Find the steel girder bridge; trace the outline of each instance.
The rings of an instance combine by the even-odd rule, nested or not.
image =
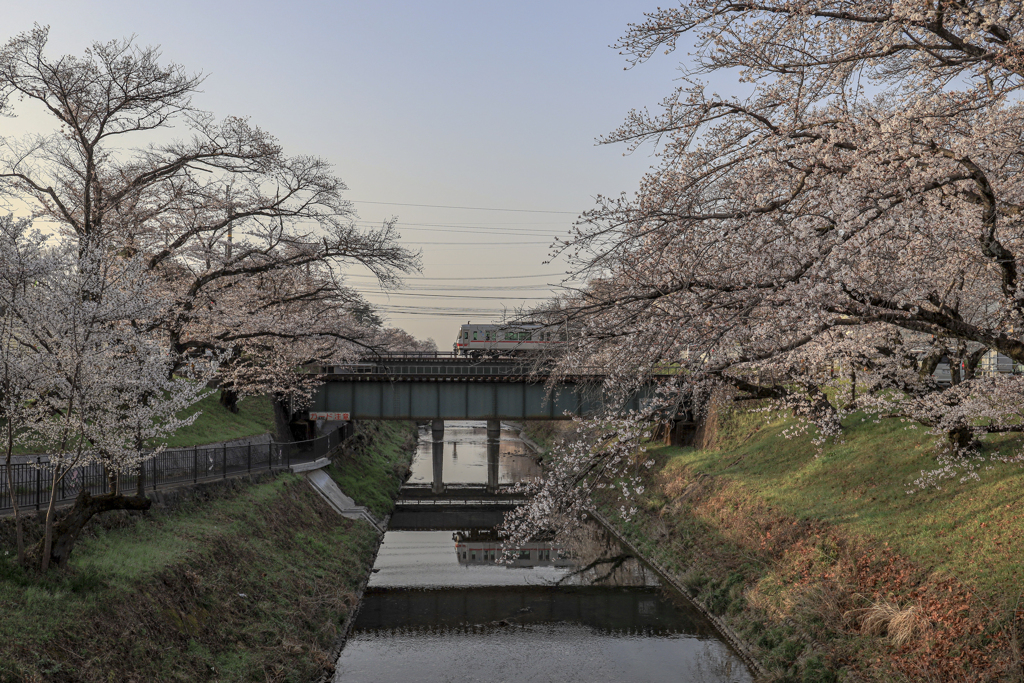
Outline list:
[[[404,354],[389,357],[370,359],[350,364],[318,368],[324,381],[314,398],[309,411],[324,413],[348,413],[349,420],[398,420],[431,422],[433,475],[430,491],[434,496],[446,494],[443,480],[444,420],[485,420],[487,424],[487,492],[492,495],[498,492],[498,463],[501,420],[558,420],[598,413],[609,407],[618,411],[639,410],[656,388],[651,384],[613,406],[608,406],[602,386],[604,375],[597,373],[561,378],[549,386],[550,376],[527,362],[514,359],[475,359],[444,354]]]
[[[348,412],[352,420],[558,420],[598,413],[607,407],[605,394],[602,388],[603,375],[595,374],[561,378],[549,388],[547,373],[535,371],[529,363],[512,359],[476,359],[433,354],[419,356],[403,355],[319,368],[324,381],[314,398],[309,411],[324,412]],[[618,410],[639,409],[644,401],[653,394],[654,387],[646,387],[613,407]]]

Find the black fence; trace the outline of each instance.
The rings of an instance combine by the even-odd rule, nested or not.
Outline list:
[[[296,464],[314,461],[326,456],[341,443],[344,429],[338,429],[322,437],[307,441],[287,443],[270,443],[233,446],[200,447],[164,450],[132,472],[118,473],[118,489],[130,495],[139,489],[140,477],[143,490],[151,490],[176,484],[223,478],[263,470],[284,469]],[[54,475],[42,455],[41,462],[10,465],[14,492],[19,509],[45,509],[48,505]],[[75,499],[83,489],[95,495],[109,492],[109,479],[103,465],[91,464],[71,469],[57,484],[56,499],[58,503]],[[0,511],[13,509],[7,466],[0,463]]]

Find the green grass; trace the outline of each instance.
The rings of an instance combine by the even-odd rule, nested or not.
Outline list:
[[[415,435],[409,423],[380,421],[363,427],[362,435],[370,440],[358,455],[336,458],[327,470],[343,491],[358,504],[366,506],[379,519],[393,510],[395,500],[409,468],[411,445],[406,442],[406,435]]]
[[[93,531],[77,545],[68,569],[43,575],[16,565],[11,548],[0,559],[0,682],[31,680],[64,681],[306,681],[316,679],[330,661],[327,655],[342,621],[354,602],[353,592],[367,574],[377,538],[370,525],[341,518],[297,475],[283,474],[271,480],[220,494],[225,497],[189,505],[175,512],[126,519],[123,527]],[[371,505],[378,514],[386,511],[383,497],[397,492],[403,468],[409,465],[408,424],[365,425],[359,453],[346,458],[336,475],[359,502]]]
[[[88,539],[77,549],[69,572],[40,578],[5,562],[0,599],[10,609],[0,625],[0,638],[10,646],[0,658],[0,670],[12,681],[38,674],[58,680],[264,680],[269,673],[281,680],[306,680],[315,677],[348,607],[345,603],[367,569],[376,536],[367,525],[338,518],[296,475],[284,475],[270,482],[252,487],[234,498],[216,501],[157,522],[147,521]]]
[[[201,412],[194,423],[179,430],[173,435],[164,440],[168,448],[177,448],[214,443],[275,432],[276,426],[270,397],[262,396],[245,397],[238,401],[239,413],[232,413],[219,403],[218,395],[216,391],[182,413],[181,417]],[[36,454],[40,449],[16,445],[14,451],[15,455]],[[5,423],[0,420],[0,428]]]
[[[218,393],[214,392],[192,407],[187,414],[201,413],[193,424],[183,428],[166,440],[167,447],[172,448],[213,443],[274,432],[275,428],[273,409],[270,398],[265,396],[244,397],[238,401],[239,412],[235,415],[219,404]]]
[[[668,459],[665,468],[684,467],[736,480],[760,497],[794,517],[823,519],[850,533],[868,535],[892,545],[926,568],[948,572],[994,598],[1014,598],[1024,584],[1024,570],[1019,559],[1024,555],[1024,505],[1018,493],[1024,488],[1024,467],[996,463],[981,472],[981,482],[946,481],[940,489],[915,490],[913,483],[922,471],[936,468],[935,437],[924,433],[924,429],[908,430],[899,420],[889,419],[876,423],[858,413],[845,420],[846,433],[841,443],[826,446],[819,456],[809,434],[789,439],[781,433],[793,422],[786,418],[769,423],[763,414],[735,411],[721,418],[716,449],[701,450],[670,448],[659,449],[658,457]],[[987,439],[986,450],[1020,448],[1018,439],[999,437]]]

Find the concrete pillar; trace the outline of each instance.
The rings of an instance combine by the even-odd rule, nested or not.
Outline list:
[[[432,464],[433,468],[432,485],[432,493],[439,495],[444,493],[445,489],[443,476],[444,424],[443,420],[438,419],[432,421]]]
[[[488,441],[495,440],[495,441],[500,440],[501,423],[500,420],[487,420],[487,428],[486,437]]]
[[[486,456],[487,454],[487,488],[489,492],[493,493],[497,491],[499,484],[500,440],[500,420],[488,420],[487,425]]]

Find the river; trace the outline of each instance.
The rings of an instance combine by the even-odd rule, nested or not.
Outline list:
[[[398,681],[433,683],[464,681],[590,683],[609,681],[721,683],[743,683],[753,680],[746,667],[703,618],[683,600],[662,588],[655,573],[628,555],[602,528],[595,526],[566,537],[543,539],[517,549],[511,564],[501,563],[502,547],[494,529],[403,530],[391,528],[386,532],[354,627],[336,665],[335,683]],[[487,484],[486,423],[447,422],[445,428],[443,481],[447,484]],[[540,475],[540,470],[515,432],[502,428],[498,480],[506,484]],[[413,465],[409,484],[429,484],[433,473],[430,430],[424,430]]]

